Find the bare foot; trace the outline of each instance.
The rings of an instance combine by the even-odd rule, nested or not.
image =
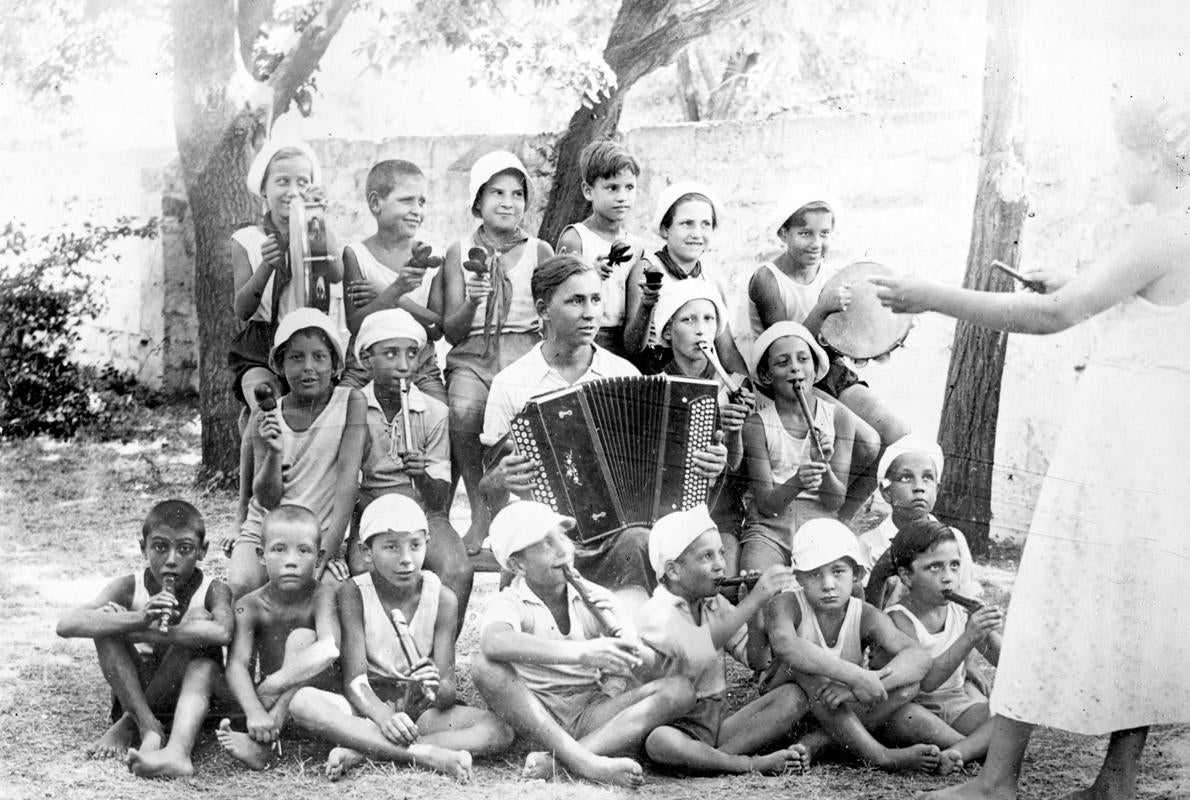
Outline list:
[[[802,763],[803,756],[808,760],[804,747],[797,745],[800,751],[793,748],[785,749],[761,756],[754,756],[751,760],[751,770],[766,775],[777,775],[787,772],[801,773],[804,769]]]
[[[128,766],[130,771],[139,777],[166,778],[188,777],[194,775],[194,768],[191,760],[187,754],[175,751],[170,748],[166,748],[148,752],[141,752],[136,749],[129,749],[128,754]]]
[[[467,783],[473,779],[472,766],[472,757],[469,752],[452,750],[429,744],[412,744],[408,749],[416,765],[424,766],[452,777],[461,783]]]
[[[486,536],[486,531],[482,528],[472,525],[464,536],[463,540],[467,554],[471,556],[478,554],[481,550]]]
[[[220,722],[216,735],[221,747],[235,758],[253,770],[264,770],[268,765],[271,753],[269,749],[254,740],[246,733],[233,731],[229,720],[225,718]]]
[[[948,748],[939,754],[938,774],[945,776],[962,769],[964,765],[962,755],[956,750],[952,748]]]
[[[333,782],[341,778],[352,768],[361,763],[365,759],[362,753],[346,747],[335,747],[329,753],[325,769],[326,777]]]
[[[143,754],[149,752],[156,751],[161,749],[164,741],[164,729],[158,728],[148,730],[143,733],[138,750]]]
[[[934,772],[939,769],[940,757],[940,751],[936,745],[919,744],[904,748],[886,749],[884,760],[878,764],[881,768],[892,771],[911,771]]]
[[[920,793],[915,796],[915,800],[1015,800],[1016,796],[1015,786],[1007,789],[985,786],[979,776],[965,783],[930,792]]]
[[[641,786],[644,782],[643,770],[640,764],[631,758],[615,758],[592,755],[590,760],[582,764],[572,765],[575,772],[582,777],[593,782],[604,783],[632,788]]]
[[[107,730],[98,740],[85,748],[84,752],[92,759],[104,759],[113,758],[124,759],[131,744],[136,730],[135,724],[130,715],[124,715]]]
[[[796,774],[804,774],[808,772],[810,768],[812,759],[812,755],[808,748],[804,745],[799,743],[794,745],[786,750],[787,759],[793,759],[788,768],[792,772]]]
[[[522,778],[532,780],[550,780],[557,776],[558,770],[557,764],[552,754],[545,751],[535,751],[528,754],[526,758],[522,772]]]

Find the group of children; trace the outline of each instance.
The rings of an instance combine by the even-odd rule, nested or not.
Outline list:
[[[318,160],[302,143],[271,143],[247,176],[266,208],[262,221],[234,235],[235,312],[249,323],[230,350],[237,394],[244,400],[240,527],[221,543],[230,558],[227,585],[198,569],[207,547],[201,516],[181,500],[156,505],[142,528],[143,573],[115,580],[94,601],[63,616],[58,634],[93,639],[115,698],[112,726],[92,750],[99,757],[124,752],[137,775],[190,775],[190,749],[212,702],[243,714],[243,731],[227,717],[216,732],[222,747],[251,768],[267,766],[288,722],[333,744],[326,772],[334,780],[365,758],[422,766],[467,780],[473,757],[503,752],[517,733],[535,743],[524,774],[547,778],[561,766],[584,778],[629,786],[642,782],[641,753],[660,769],[683,773],[801,771],[832,742],[877,766],[951,772],[986,752],[990,727],[984,687],[972,653],[997,658],[1000,611],[958,607],[944,591],[980,596],[963,535],[931,518],[943,458],[935,445],[914,443],[901,423],[815,334],[825,317],[847,307],[850,291],[823,292],[826,253],[838,209],[817,190],[802,191],[783,208],[777,234],[786,249],[752,276],[732,330],[724,288],[703,261],[723,211],[710,189],[677,183],[663,190],[651,227],[664,243],[652,253],[626,229],[641,168],[623,145],[601,140],[584,150],[581,167],[591,215],[565,229],[555,251],[521,228],[533,182],[512,153],[489,152],[472,167],[469,200],[479,225],[436,257],[416,236],[425,216],[426,178],[415,165],[394,159],[371,168],[364,192],[377,229],[324,267],[338,315],[293,305],[287,233],[290,205],[320,183]],[[493,505],[484,459],[501,401],[604,375],[639,371],[718,380],[723,444],[705,456],[707,475],[721,474],[708,506],[664,516],[638,540],[641,553],[608,560],[639,583],[639,604],[573,574],[572,521],[521,495],[535,465],[509,456],[499,463],[501,499]],[[484,610],[470,676],[492,711],[465,707],[456,696],[453,652],[474,579],[468,555],[486,539],[509,582]],[[725,660],[728,651],[761,676],[759,697],[732,715],[727,710]],[[884,525],[857,538],[843,523],[876,486],[893,511]],[[588,356],[575,370],[542,354],[564,327]],[[447,516],[458,477],[471,503],[472,529],[460,537]],[[755,586],[721,591],[720,581],[743,571]],[[451,346],[441,373],[434,343],[443,336]]]

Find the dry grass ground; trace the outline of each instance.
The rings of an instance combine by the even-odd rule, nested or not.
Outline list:
[[[280,765],[266,773],[247,773],[222,753],[208,731],[195,749],[196,778],[146,786],[115,761],[88,761],[81,749],[103,732],[109,697],[88,641],[56,639],[53,622],[64,608],[92,597],[108,578],[140,568],[136,537],[143,514],[154,501],[171,495],[186,498],[203,510],[213,540],[231,524],[234,497],[228,492],[201,492],[192,486],[197,447],[197,425],[189,408],[170,408],[147,413],[144,433],[129,443],[57,443],[42,441],[0,444],[0,545],[7,561],[0,582],[0,798],[123,798],[150,792],[156,799],[282,796],[290,799],[436,796],[448,800],[516,796],[530,800],[619,796],[620,791],[562,780],[551,783],[520,781],[517,774],[526,749],[519,744],[503,758],[478,765],[476,782],[463,788],[440,776],[381,765],[364,766],[339,784],[329,785],[321,775],[327,747],[307,740],[287,738]],[[814,800],[908,798],[918,791],[958,780],[924,776],[891,776],[842,759],[817,765],[808,776],[715,778],[675,780],[651,774],[644,793],[664,799],[742,795],[758,799],[796,797]],[[1094,774],[1106,741],[1044,731],[1029,751],[1022,798],[1056,798]],[[1190,797],[1190,727],[1155,730],[1144,760],[1141,797],[1151,800]],[[476,615],[495,589],[495,576],[483,575],[458,647],[464,695],[477,700],[466,680],[466,666],[477,641]],[[1006,596],[1014,564],[1008,559],[984,566],[980,573],[994,596]],[[734,673],[733,701],[746,699],[750,690],[743,673]],[[226,566],[221,554],[212,554],[205,566],[221,574]]]

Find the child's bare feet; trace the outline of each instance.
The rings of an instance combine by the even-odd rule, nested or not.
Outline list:
[[[471,781],[473,777],[472,768],[472,755],[466,751],[457,751],[423,743],[413,745],[408,748],[418,765],[425,766],[454,778],[461,783],[466,783]]]
[[[526,758],[522,772],[522,778],[532,780],[550,780],[557,776],[558,770],[556,761],[551,753],[544,751],[535,751],[529,753]]]
[[[962,769],[964,765],[964,761],[960,753],[951,747],[939,753],[939,759],[938,774],[945,776]]]
[[[140,744],[137,749],[143,754],[161,749],[164,741],[164,729],[159,726],[154,729],[150,729],[143,732]]]
[[[976,778],[963,784],[947,787],[943,789],[917,794],[915,800],[1015,800],[1016,796],[1015,786],[1004,789],[993,787],[985,787],[978,776]]]
[[[809,757],[804,746],[796,745],[790,748],[781,750],[762,756],[754,756],[751,760],[751,767],[752,771],[767,775],[776,775],[788,772],[800,774],[808,767]]]
[[[639,763],[629,758],[615,758],[592,755],[590,759],[581,764],[573,764],[573,769],[579,776],[591,781],[633,788],[643,785],[644,781],[643,769]]]
[[[482,526],[477,526],[472,524],[463,538],[464,545],[468,556],[473,556],[478,554],[481,550],[487,534],[486,529]]]
[[[251,769],[262,770],[268,766],[271,751],[263,745],[255,741],[246,733],[233,731],[229,720],[225,718],[220,722],[216,735],[221,747],[231,755]]]
[[[335,747],[329,752],[325,768],[326,777],[332,782],[340,779],[351,769],[361,763],[365,759],[362,753],[346,747]]]
[[[884,757],[878,764],[881,768],[891,771],[912,771],[933,772],[938,770],[940,762],[940,751],[936,745],[919,744],[903,748],[887,748]]]
[[[96,741],[83,750],[91,759],[104,759],[113,758],[124,759],[131,744],[136,731],[135,723],[130,716],[125,715],[108,728],[106,732]]]
[[[189,777],[195,773],[191,759],[184,753],[174,750],[168,747],[148,752],[141,752],[136,749],[129,749],[128,754],[128,767],[131,772],[140,777],[163,778]]]

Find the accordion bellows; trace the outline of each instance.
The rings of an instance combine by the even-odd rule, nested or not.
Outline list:
[[[693,453],[710,445],[716,425],[718,384],[712,381],[657,375],[599,379],[532,398],[510,424],[510,437],[516,451],[541,463],[533,498],[576,520],[576,539],[589,544],[632,526],[651,526],[660,516],[707,502],[709,482],[693,465]]]

